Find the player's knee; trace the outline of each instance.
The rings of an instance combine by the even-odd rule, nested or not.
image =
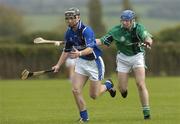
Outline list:
[[[72,93],[75,95],[76,95],[80,94],[80,90],[78,89],[72,89]]]
[[[146,89],[145,83],[144,82],[141,82],[137,83],[138,90],[141,91],[145,89]]]

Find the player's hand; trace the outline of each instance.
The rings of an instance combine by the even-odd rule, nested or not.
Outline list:
[[[59,46],[63,43],[65,42],[62,41],[58,41],[54,42],[55,47],[56,46]]]
[[[56,41],[58,42],[54,42],[55,47],[56,46],[60,46],[60,42]]]
[[[143,46],[149,49],[151,49],[151,44],[149,42],[145,42],[144,41]]]
[[[75,47],[73,52],[72,50],[69,55],[70,57],[70,58],[74,59],[79,57],[80,55],[80,51],[78,51]]]
[[[56,73],[59,71],[60,67],[59,65],[56,65],[51,68],[55,71],[53,72]]]

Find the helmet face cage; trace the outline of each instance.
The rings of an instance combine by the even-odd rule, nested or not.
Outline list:
[[[66,11],[65,12],[65,18],[66,20],[70,18],[71,19],[75,19],[77,18],[75,17],[80,15],[80,13],[79,9],[75,8],[71,8]]]
[[[126,10],[122,12],[121,17],[120,15],[121,20],[125,20],[129,21],[134,19],[135,17],[135,12],[134,12],[131,10]]]

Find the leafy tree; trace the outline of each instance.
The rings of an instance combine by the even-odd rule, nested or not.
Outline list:
[[[93,29],[97,37],[99,37],[103,35],[106,31],[105,26],[102,21],[102,8],[100,0],[89,0],[88,6],[89,10],[89,23],[90,25]]]
[[[7,38],[12,37],[16,37],[22,34],[24,30],[23,22],[23,18],[22,17],[18,11],[10,7],[4,6],[5,5],[0,5],[0,35],[1,39],[2,37],[4,38],[9,37]]]

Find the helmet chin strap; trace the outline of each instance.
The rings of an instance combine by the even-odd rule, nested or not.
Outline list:
[[[133,28],[135,21],[135,19],[134,19],[130,21],[132,22],[131,23],[130,30]]]

